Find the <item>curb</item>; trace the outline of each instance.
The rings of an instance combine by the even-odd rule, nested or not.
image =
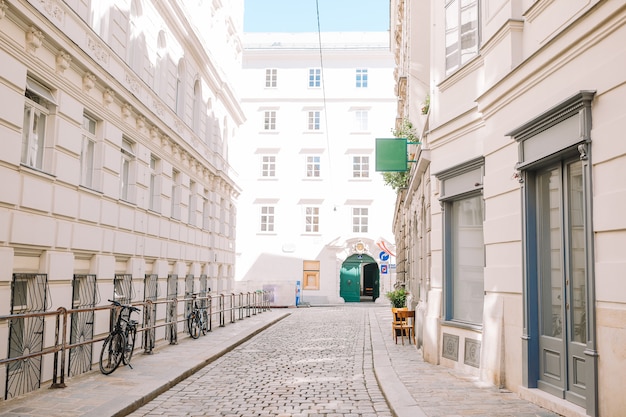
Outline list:
[[[371,333],[371,339],[374,367],[374,373],[377,381],[390,409],[395,417],[428,417],[415,401],[406,387],[400,380],[391,363],[385,343],[382,337],[382,332],[375,311],[370,310],[369,315]]]

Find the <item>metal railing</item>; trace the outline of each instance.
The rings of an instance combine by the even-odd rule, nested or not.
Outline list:
[[[101,342],[108,336],[108,332],[93,337],[92,339],[74,343],[70,343],[69,327],[71,314],[116,309],[113,305],[86,308],[68,309],[60,306],[56,311],[16,314],[0,316],[0,324],[14,320],[41,317],[46,323],[52,316],[54,320],[54,343],[49,346],[44,346],[38,351],[32,351],[27,354],[0,359],[0,365],[8,365],[20,361],[26,361],[48,355],[54,355],[52,384],[49,388],[61,388],[65,387],[66,374],[69,374],[66,363],[70,349]],[[225,326],[227,316],[230,323],[270,310],[269,291],[260,291],[201,296],[194,298],[198,301],[203,300],[209,318],[208,331],[212,331],[214,319],[218,321],[221,328]],[[168,326],[176,331],[172,334],[176,337],[170,339],[170,344],[177,344],[179,333],[187,332],[186,327],[179,331],[179,323],[186,323],[187,317],[187,311],[183,308],[184,313],[175,315],[175,320],[171,321],[164,320],[158,321],[145,319],[145,315],[153,314],[154,306],[165,305],[165,309],[172,307],[177,311],[179,303],[183,303],[194,300],[192,298],[176,298],[167,300],[131,302],[132,306],[139,306],[143,307],[144,320],[138,329],[140,333],[154,331],[158,328]],[[146,353],[151,353],[154,347],[153,343],[145,343],[142,347]],[[112,315],[109,315],[109,327],[110,329]],[[91,359],[92,365],[98,362]],[[10,355],[8,348],[6,353]]]

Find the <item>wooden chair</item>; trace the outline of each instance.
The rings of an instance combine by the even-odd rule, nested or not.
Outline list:
[[[404,339],[405,335],[408,339],[410,345],[412,336],[414,345],[415,343],[414,325],[415,317],[415,310],[401,310],[397,312],[398,321],[397,325],[398,333],[394,328],[395,337],[395,341],[397,345],[397,338],[399,332],[404,346]]]
[[[402,322],[398,314],[399,311],[404,311],[408,310],[406,306],[401,308],[392,308],[392,316],[393,314],[392,321],[392,337],[395,338],[397,344],[397,336],[401,331],[401,326]]]

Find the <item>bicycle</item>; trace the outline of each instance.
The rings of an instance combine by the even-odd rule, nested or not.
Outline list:
[[[138,322],[130,318],[132,312],[139,311],[139,308],[129,305],[125,305],[113,300],[107,300],[115,306],[121,308],[117,318],[113,329],[104,341],[100,355],[99,366],[102,373],[106,375],[110,374],[118,368],[121,363],[128,366],[132,369],[130,363],[134,349],[136,339]]]
[[[187,326],[190,336],[194,339],[198,339],[201,331],[203,335],[206,335],[208,328],[208,315],[206,309],[198,306],[197,299],[197,293],[191,294],[193,301],[193,305],[192,309],[187,318]]]

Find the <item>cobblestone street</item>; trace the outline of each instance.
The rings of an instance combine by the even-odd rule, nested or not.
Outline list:
[[[391,413],[378,386],[373,371],[368,310],[366,305],[362,307],[338,307],[299,309],[288,317],[217,360],[133,413],[130,416],[199,416],[278,417],[320,416],[337,417],[392,417]]]

